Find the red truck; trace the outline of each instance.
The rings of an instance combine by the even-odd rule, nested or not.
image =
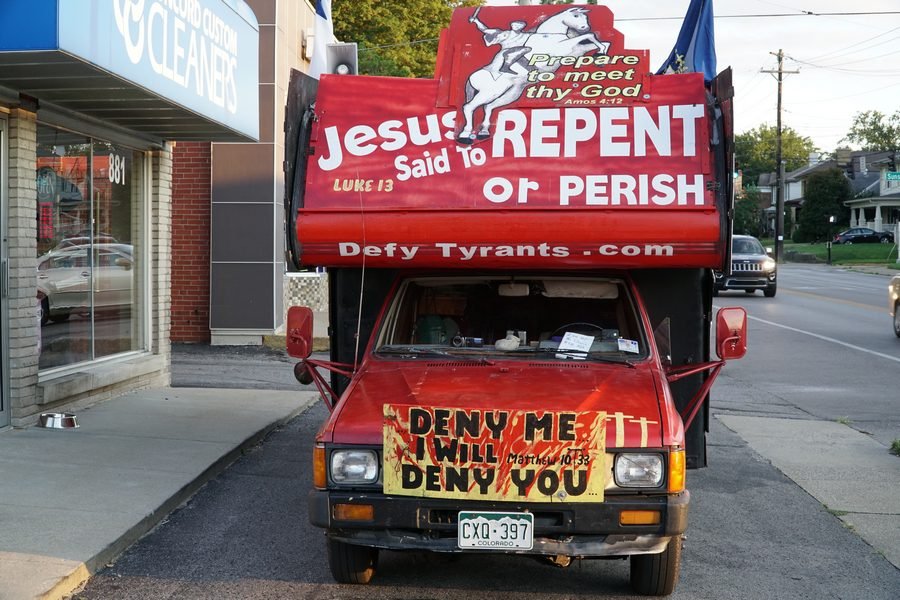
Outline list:
[[[686,468],[706,466],[709,389],[725,359],[741,357],[746,349],[746,315],[740,307],[719,309],[712,339],[714,269],[728,272],[732,214],[732,91],[727,70],[708,85],[700,73],[649,75],[647,51],[627,49],[606,7],[533,6],[458,9],[441,38],[436,73],[431,80],[324,74],[319,81],[294,72],[287,114],[286,217],[293,267],[326,267],[328,272],[330,361],[312,359],[312,312],[297,306],[288,311],[288,346],[301,382],[315,382],[331,412],[316,438],[309,519],[324,530],[331,573],[339,583],[368,583],[375,573],[379,549],[535,555],[564,567],[574,559],[630,557],[633,591],[649,595],[669,595],[677,582],[690,496],[686,488]]]

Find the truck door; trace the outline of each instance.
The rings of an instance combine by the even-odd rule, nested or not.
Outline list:
[[[381,309],[389,293],[397,273],[395,270],[375,269],[339,268],[329,270],[329,332],[331,355],[331,361],[353,365],[355,361],[361,361]],[[331,386],[339,397],[346,388],[349,381],[346,377],[332,373]]]
[[[653,269],[649,270],[633,270],[632,275],[645,304],[651,323],[651,327],[655,328],[666,318],[670,318],[671,336],[671,356],[672,366],[702,363],[709,360],[710,352],[709,334],[712,305],[710,271],[701,269]],[[685,433],[687,468],[701,468],[707,466],[706,438],[709,402],[707,397],[690,427]],[[683,411],[705,379],[706,373],[689,376],[671,385],[675,404],[679,412]]]

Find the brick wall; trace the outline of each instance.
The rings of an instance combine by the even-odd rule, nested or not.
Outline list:
[[[203,142],[179,142],[174,149],[172,183],[172,255],[171,342],[206,342],[210,340],[209,322],[210,220],[210,162],[211,144]]]

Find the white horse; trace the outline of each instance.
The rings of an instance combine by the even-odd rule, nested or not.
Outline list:
[[[532,55],[565,56],[579,57],[593,50],[606,54],[610,43],[600,41],[591,29],[587,16],[588,10],[581,8],[570,8],[547,19],[532,31],[521,31],[514,26],[520,22],[515,22],[511,30],[490,29],[478,20],[478,8],[470,19],[485,35],[486,45],[500,45],[501,49],[490,63],[472,73],[466,82],[466,101],[462,107],[464,125],[457,139],[463,143],[472,143],[475,138],[484,139],[490,136],[491,117],[493,110],[511,103],[520,98],[528,82],[528,71],[555,72],[559,67],[558,61],[551,65],[546,61],[533,66],[529,65]],[[474,133],[474,113],[480,107],[484,107],[484,117],[476,137]]]

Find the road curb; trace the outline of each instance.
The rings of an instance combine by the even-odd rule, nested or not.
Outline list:
[[[259,444],[273,431],[281,427],[313,406],[319,399],[318,395],[302,394],[310,397],[288,414],[267,425],[249,436],[230,451],[224,454],[191,481],[175,492],[155,510],[126,531],[118,538],[94,556],[80,564],[54,584],[51,588],[36,597],[42,600],[64,600],[79,592],[93,575],[120,556],[129,547],[164,521],[166,517],[188,501],[207,483],[223,472],[244,454],[246,450]]]

